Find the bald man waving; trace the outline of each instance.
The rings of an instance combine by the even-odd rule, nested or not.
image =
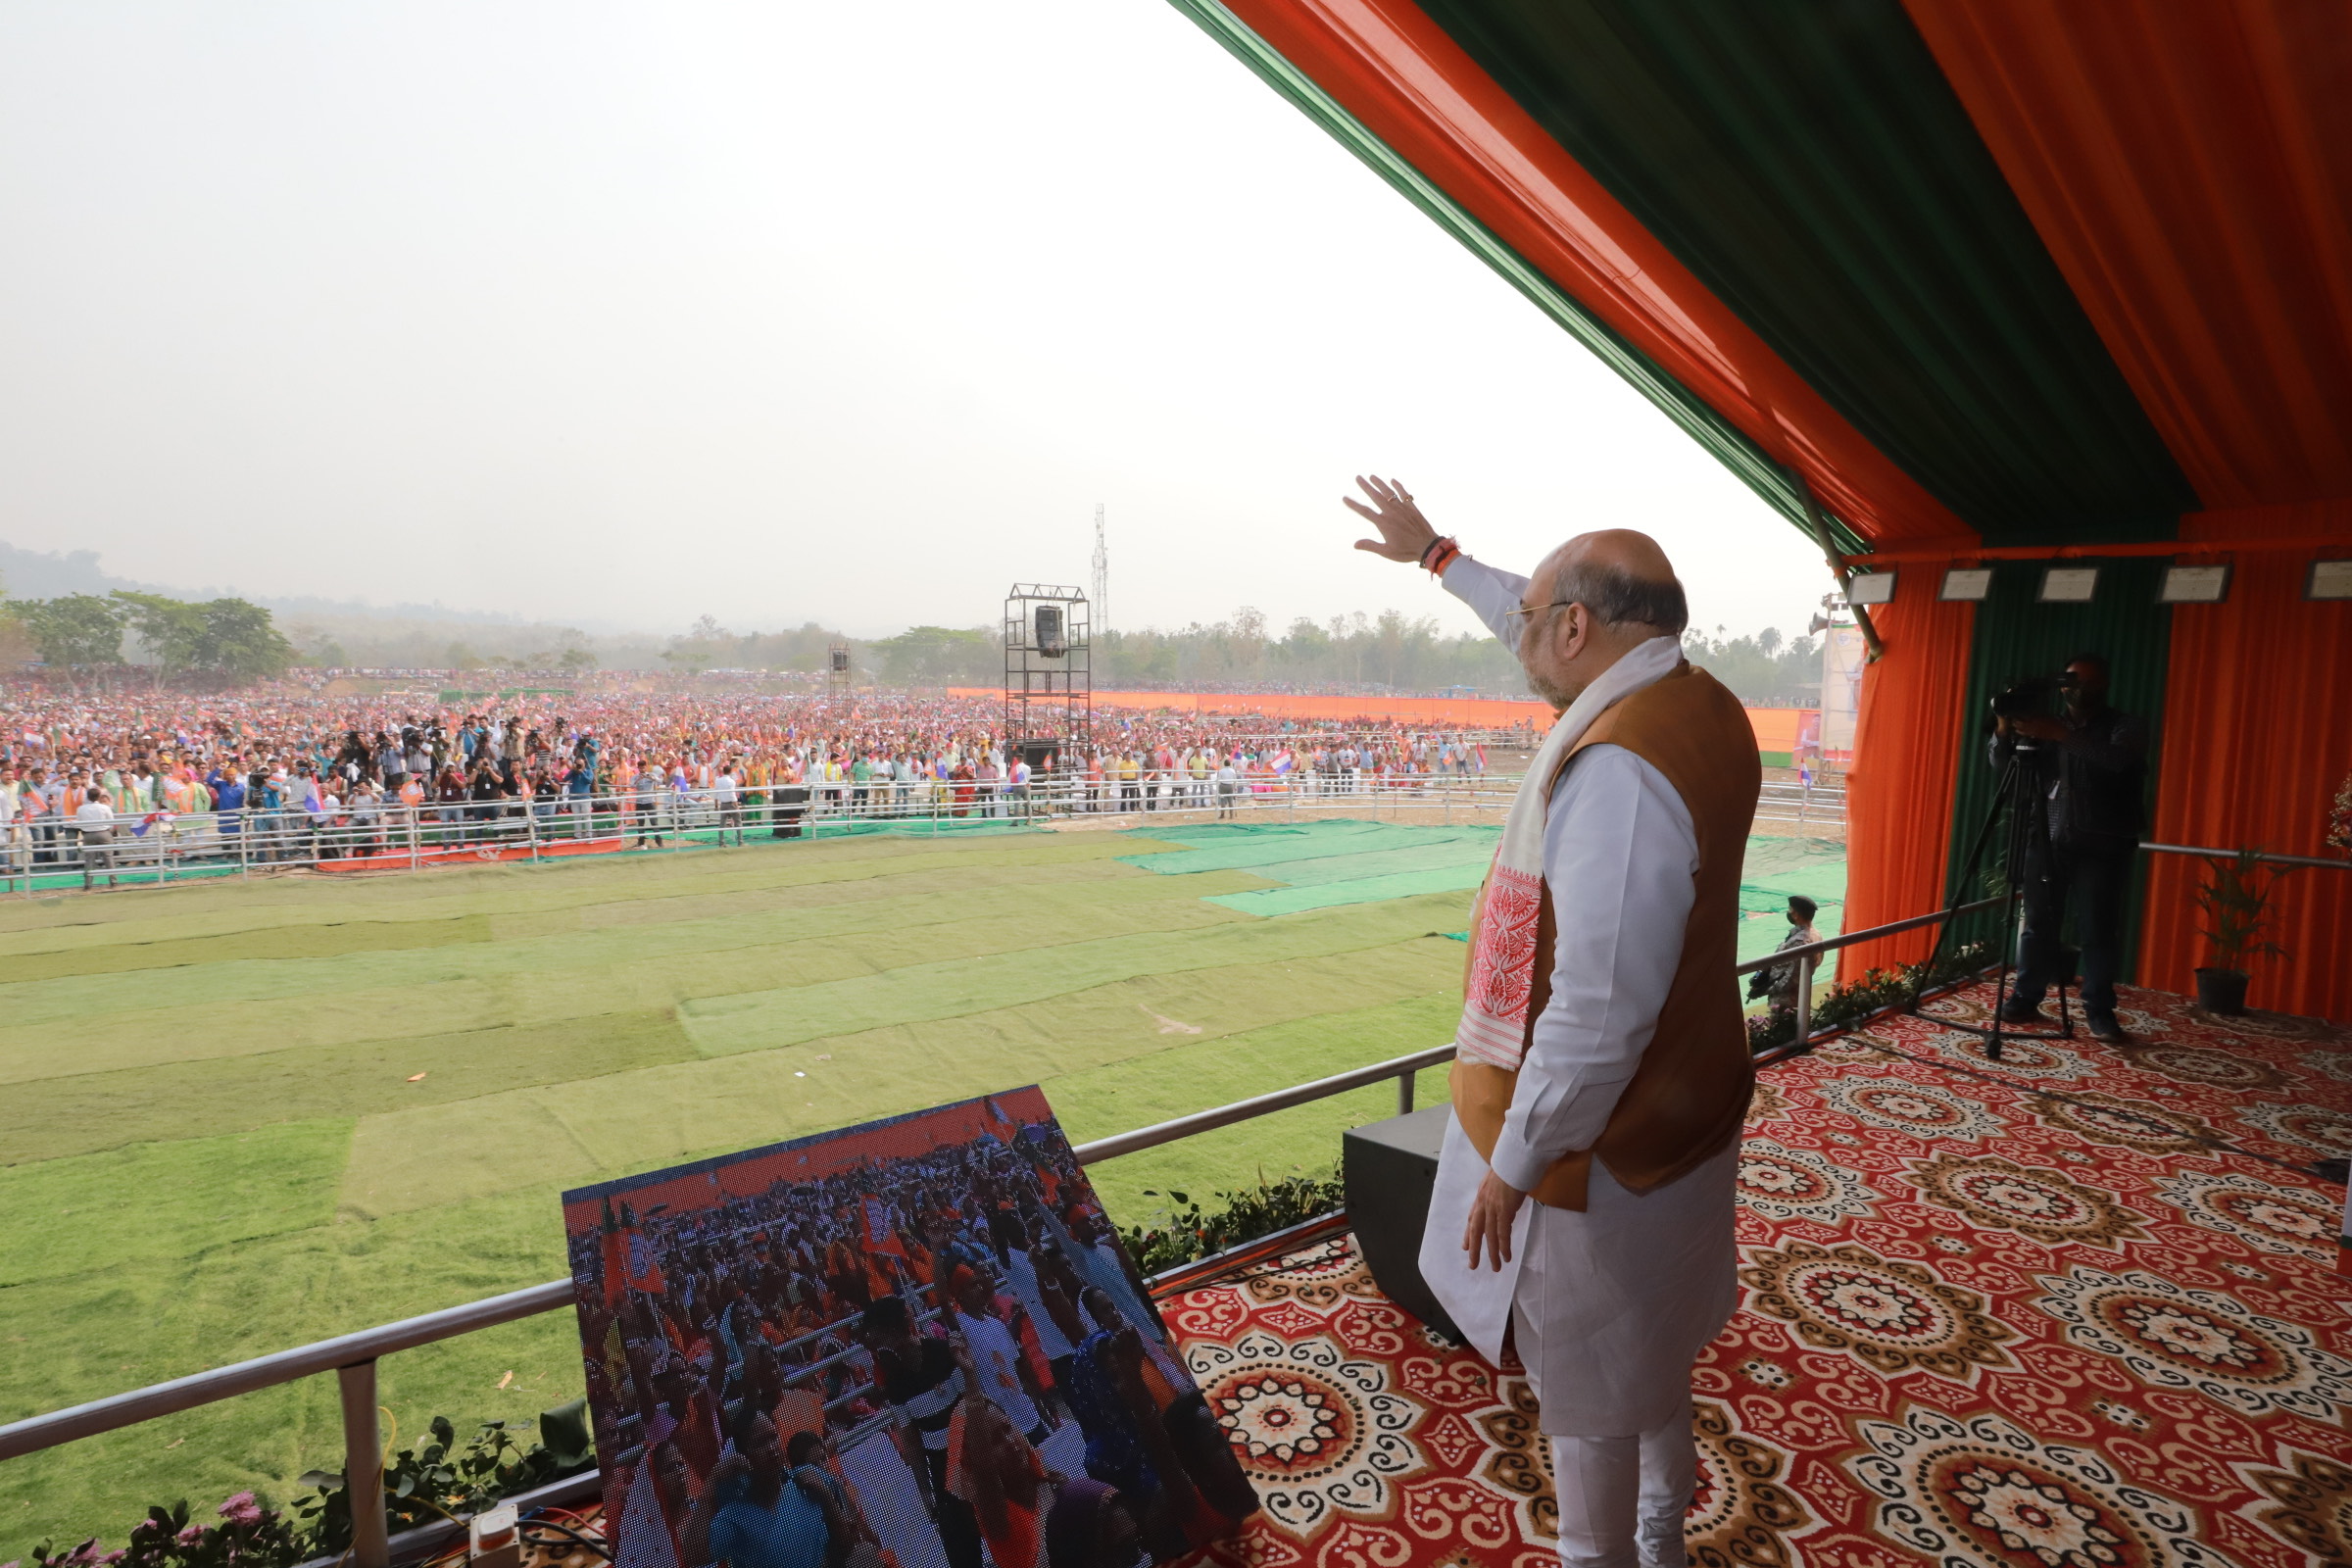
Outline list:
[[[1366,500],[1346,503],[1379,531],[1356,548],[1430,569],[1517,654],[1532,689],[1559,710],[1513,804],[1475,912],[1448,1123],[1420,1263],[1428,1285],[1482,1353],[1498,1361],[1508,1332],[1528,1372],[1554,1459],[1561,1558],[1573,1568],[1676,1568],[1686,1562],[1682,1526],[1695,1484],[1690,1368],[1737,1303],[1734,1177],[1752,1075],[1734,969],[1741,858],[1761,784],[1755,739],[1736,697],[1681,657],[1686,596],[1656,542],[1629,529],[1581,534],[1555,549],[1527,579],[1477,563],[1437,533],[1401,485],[1359,477]]]

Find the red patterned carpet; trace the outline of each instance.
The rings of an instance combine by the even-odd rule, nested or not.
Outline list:
[[[2004,1063],[1985,1062],[1981,1041],[1915,1018],[1893,1021],[1765,1072],[1751,1116],[1742,1174],[1742,1311],[1701,1360],[1695,1381],[1703,1477],[1688,1534],[1694,1563],[2070,1568],[2352,1563],[2352,1283],[2332,1273],[2343,1192],[2309,1167],[2352,1153],[2352,1032],[2272,1015],[2220,1023],[2161,994],[2130,992],[2122,1017],[2142,1043],[2119,1051],[2087,1040],[2009,1045]],[[1239,1555],[1268,1568],[1555,1564],[1547,1457],[1524,1382],[1434,1338],[1381,1298],[1345,1238],[1170,1299],[1164,1308],[1266,1499]],[[1987,998],[1970,993],[1938,1004],[1949,1015],[1980,1015]]]

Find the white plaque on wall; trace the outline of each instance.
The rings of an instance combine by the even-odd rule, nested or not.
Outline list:
[[[2093,599],[2099,574],[2099,567],[2050,567],[2045,570],[2038,599],[2045,603],[2087,603]]]
[[[1940,600],[1952,602],[1980,602],[1987,597],[1993,569],[1985,567],[1952,567],[1945,570],[1939,594]]]
[[[2220,603],[2227,598],[2231,569],[2228,564],[2205,565],[2176,565],[2166,567],[2159,593],[2159,602],[2172,604]]]
[[[1896,573],[1890,570],[1883,571],[1859,572],[1849,576],[1845,597],[1850,605],[1875,606],[1890,603],[1895,591]]]

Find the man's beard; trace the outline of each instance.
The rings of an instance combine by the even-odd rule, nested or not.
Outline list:
[[[1571,692],[1529,667],[1523,665],[1531,690],[1558,711],[1565,711],[1581,692],[1581,687]]]

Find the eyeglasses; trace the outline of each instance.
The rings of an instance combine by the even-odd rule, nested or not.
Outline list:
[[[1529,616],[1544,610],[1558,608],[1577,603],[1577,601],[1562,600],[1537,606],[1518,606],[1504,612],[1504,616]]]

